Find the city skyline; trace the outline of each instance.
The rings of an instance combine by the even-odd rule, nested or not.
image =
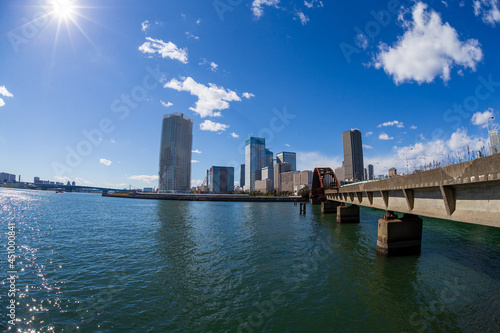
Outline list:
[[[0,147],[3,153],[0,169],[29,181],[36,176],[61,182],[76,181],[81,184],[112,187],[151,187],[158,183],[159,118],[165,113],[181,112],[193,119],[192,185],[199,185],[211,165],[235,166],[235,178],[239,179],[239,166],[244,160],[244,140],[249,136],[264,137],[272,152],[291,151],[297,152],[297,170],[311,170],[315,167],[340,167],[343,157],[340,133],[350,128],[363,132],[364,164],[374,164],[374,175],[385,174],[392,167],[406,171],[405,155],[407,151],[410,170],[461,150],[489,148],[489,130],[499,129],[495,117],[500,107],[500,72],[496,55],[500,49],[496,39],[499,24],[494,7],[479,2],[447,3],[422,2],[408,3],[333,4],[316,1],[268,2],[251,1],[223,9],[214,7],[213,3],[149,1],[147,6],[126,0],[106,8],[96,1],[72,1],[68,11],[55,10],[51,1],[27,1],[21,5],[15,0],[0,3],[0,47],[3,57],[0,63]],[[420,43],[424,36],[435,41],[433,50]],[[409,54],[428,54],[425,59],[417,59]]]

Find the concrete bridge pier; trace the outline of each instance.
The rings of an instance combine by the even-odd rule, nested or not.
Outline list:
[[[408,214],[404,214],[403,218],[398,218],[393,212],[389,211],[378,223],[377,253],[388,256],[413,255],[419,255],[421,251],[422,227],[423,226],[422,219],[416,215]]]
[[[319,196],[315,196],[311,195],[309,200],[311,205],[319,205],[321,203],[320,198]]]
[[[337,207],[337,222],[340,223],[359,223],[360,221],[360,213],[359,206],[355,205],[348,206],[342,205],[341,205]]]
[[[322,201],[321,204],[321,212],[324,214],[333,213],[337,213],[337,209],[340,205],[340,203],[335,201],[330,201],[326,200],[328,201]]]

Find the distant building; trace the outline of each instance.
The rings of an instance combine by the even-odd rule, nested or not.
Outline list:
[[[266,193],[273,190],[273,183],[271,179],[264,179],[260,180],[256,180],[255,183],[255,191],[260,192],[265,194]]]
[[[241,164],[240,169],[240,186],[242,189],[245,185],[245,164]]]
[[[71,186],[70,180],[69,182],[68,180],[66,186]]]
[[[369,164],[368,167],[368,180],[374,180],[374,166],[371,164]]]
[[[160,191],[188,191],[191,186],[191,168],[192,134],[193,120],[181,113],[172,113],[164,116],[162,127],[160,149],[159,172],[159,187]]]
[[[344,183],[345,179],[345,176],[344,167],[342,166],[335,169],[334,172],[337,177],[338,181]]]
[[[500,143],[498,130],[491,130],[489,131],[490,145],[490,154],[495,154],[500,153]]]
[[[74,180],[72,183],[72,186],[76,186],[76,184]]]
[[[343,149],[344,155],[344,163],[343,165],[345,174],[345,178],[351,180],[355,182],[363,179],[364,172],[363,159],[363,154],[361,132],[356,129],[342,132]]]
[[[265,167],[267,162],[266,157],[265,142],[264,138],[251,137],[246,140],[245,145],[245,188],[250,191],[255,191],[255,181],[261,179],[261,169]]]
[[[281,173],[280,176],[280,191],[293,193],[294,191],[294,176],[295,172],[293,171],[288,171],[290,172]]]
[[[41,177],[34,177],[34,183],[36,184],[40,184],[41,183],[40,178]]]
[[[153,188],[149,187],[145,187],[147,188],[143,188],[143,192],[153,192]]]
[[[389,177],[393,177],[397,176],[397,172],[396,168],[392,167],[394,168],[390,168],[388,171],[388,175]]]
[[[285,163],[290,163],[291,165],[291,171],[296,171],[296,153],[294,152],[281,152],[276,155],[276,163],[282,164]]]
[[[211,169],[209,187],[209,191],[212,193],[232,193],[234,190],[234,167],[213,166]]]
[[[276,163],[274,166],[274,189],[279,192],[282,191],[281,184],[281,176],[283,173],[292,171],[291,168],[292,167],[290,163],[284,162],[286,163]]]
[[[265,149],[266,157],[266,166],[269,167],[273,167],[273,154],[269,149]]]
[[[15,174],[11,174],[3,172],[1,173],[0,174],[0,183],[14,183],[16,180],[16,176]]]
[[[271,167],[264,167],[261,171],[261,180],[267,180],[267,179],[271,180],[271,191],[274,187],[274,169],[271,165]]]

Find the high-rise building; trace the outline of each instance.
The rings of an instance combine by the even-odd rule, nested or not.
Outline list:
[[[190,190],[191,174],[192,129],[193,125],[193,120],[181,113],[173,113],[165,115],[163,120],[160,149],[159,174],[159,187],[160,191],[186,191]]]
[[[344,165],[345,178],[354,181],[359,181],[363,179],[364,172],[363,159],[362,140],[360,130],[354,129],[342,133],[343,146],[344,158]]]
[[[261,169],[266,166],[266,159],[265,138],[250,137],[246,140],[245,145],[245,183],[246,187],[250,192],[255,190],[255,180],[261,180]]]
[[[490,154],[495,154],[500,153],[500,142],[498,130],[491,130],[489,131],[490,143]]]
[[[280,164],[286,163],[290,163],[292,168],[291,171],[296,171],[296,153],[294,152],[281,152],[276,155],[276,162]]]
[[[274,181],[273,179],[274,185],[274,189],[278,191],[278,192],[282,191],[282,187],[281,186],[282,180],[281,178],[282,174],[288,172],[292,171],[291,168],[291,164],[286,162],[287,163],[276,163],[274,166]]]
[[[16,179],[16,175],[15,174],[11,174],[3,172],[1,172],[0,175],[0,182],[10,183],[14,183]]]
[[[269,149],[265,149],[266,157],[266,167],[273,167],[273,154]]]
[[[215,166],[211,167],[209,187],[211,193],[230,193],[234,192],[234,167],[228,167]]]
[[[240,169],[240,187],[242,187],[242,189],[245,185],[245,164],[241,164]]]
[[[374,180],[374,166],[371,164],[369,164],[368,167],[368,180]]]

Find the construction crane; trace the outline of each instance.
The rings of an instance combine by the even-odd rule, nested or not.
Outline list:
[[[207,183],[210,175],[212,175],[213,171],[213,166],[208,173],[207,171],[207,174],[200,186],[199,192],[200,194],[202,190],[201,189],[205,186],[207,186]]]

